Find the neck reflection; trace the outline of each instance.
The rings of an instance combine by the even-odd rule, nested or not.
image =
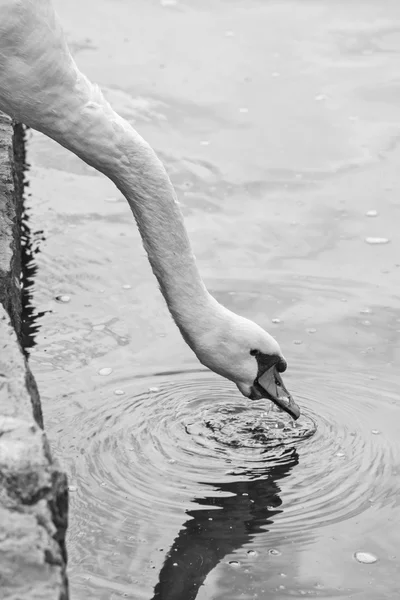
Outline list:
[[[224,557],[252,541],[255,535],[268,531],[268,526],[272,524],[275,516],[282,512],[279,481],[289,475],[294,466],[298,464],[299,459],[297,451],[293,448],[288,448],[278,459],[265,464],[262,469],[249,470],[240,474],[241,480],[224,483],[207,484],[217,491],[232,494],[227,496],[196,498],[192,501],[203,508],[195,508],[186,512],[190,519],[185,522],[168,553],[159,575],[159,581],[155,587],[152,600],[194,600],[197,596],[199,589],[208,575]]]

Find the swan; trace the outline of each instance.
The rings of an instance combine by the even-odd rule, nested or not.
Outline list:
[[[50,0],[0,0],[0,110],[15,120],[41,132],[56,141],[109,178],[127,199],[137,224],[151,266],[172,317],[186,342],[202,364],[216,373],[234,382],[244,396],[251,399],[267,398],[297,420],[301,412],[282,382],[281,373],[286,370],[287,364],[277,341],[257,324],[232,312],[218,302],[208,291],[200,276],[174,189],[163,165],[151,147],[128,122],[115,112],[99,90],[78,68],[68,48],[59,19]]]

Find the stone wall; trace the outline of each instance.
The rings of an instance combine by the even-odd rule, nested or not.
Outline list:
[[[1,600],[68,600],[65,541],[68,513],[68,490],[66,477],[52,457],[44,431],[39,395],[35,381],[21,347],[21,291],[20,287],[21,257],[20,228],[22,208],[24,165],[24,131],[22,125],[14,124],[0,112],[0,596]]]

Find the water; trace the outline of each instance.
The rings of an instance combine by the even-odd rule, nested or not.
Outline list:
[[[56,3],[79,65],[102,86],[111,102],[156,147],[174,181],[201,272],[211,292],[226,306],[260,323],[278,338],[289,364],[285,383],[304,412],[296,427],[265,404],[243,400],[233,385],[200,368],[170,319],[150,270],[127,204],[111,183],[41,135],[29,133],[30,231],[37,234],[32,305],[40,317],[26,329],[31,363],[41,391],[46,427],[54,452],[68,473],[70,486],[69,569],[72,599],[207,600],[297,597],[391,599],[398,598],[399,521],[400,323],[399,293],[400,275],[398,144],[400,116],[397,79],[400,44],[400,9],[395,1],[342,3],[320,2],[150,2],[73,1]],[[367,244],[369,238],[391,240],[388,244]],[[377,562],[360,562],[356,557],[377,557]]]

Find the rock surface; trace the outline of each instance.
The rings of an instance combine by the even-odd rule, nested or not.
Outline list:
[[[23,128],[19,124],[13,127],[11,121],[0,112],[0,596],[2,600],[47,599],[67,600],[67,593],[65,536],[68,514],[68,495],[67,478],[52,458],[44,430],[38,390],[19,341],[21,330],[21,301],[20,278],[21,265],[20,224],[22,209],[24,154]]]

